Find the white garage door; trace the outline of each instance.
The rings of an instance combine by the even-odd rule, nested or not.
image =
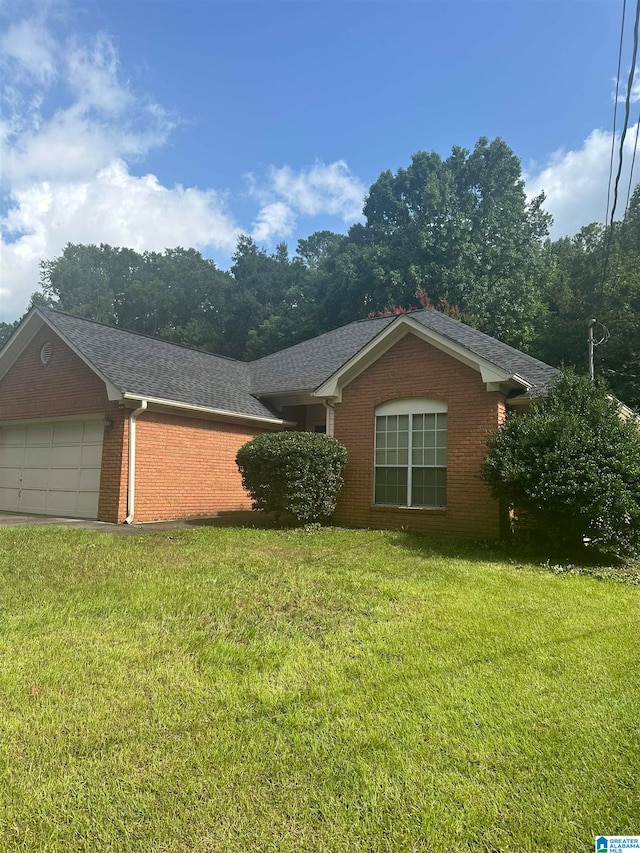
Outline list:
[[[0,426],[0,510],[50,515],[64,515],[86,518],[97,518],[101,467],[103,432],[103,421],[39,423]]]

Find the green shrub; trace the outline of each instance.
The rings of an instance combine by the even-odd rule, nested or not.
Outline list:
[[[334,512],[338,493],[343,483],[342,473],[347,457],[346,449],[335,439],[323,434],[289,431],[262,434],[241,447],[236,456],[236,462],[241,473],[243,486],[252,497],[254,509],[275,513],[277,519],[290,514],[300,523],[312,523],[328,519]]]
[[[603,382],[592,384],[588,378],[566,373],[553,385],[545,396],[534,402],[530,414],[508,414],[502,427],[492,433],[488,440],[489,453],[483,468],[483,476],[495,497],[524,512],[536,530],[548,536],[550,548],[567,550],[590,543],[608,556],[627,557],[640,554],[640,435],[638,421],[621,419],[618,404],[608,396]]]

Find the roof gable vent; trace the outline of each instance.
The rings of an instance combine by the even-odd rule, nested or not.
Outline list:
[[[52,344],[49,340],[42,345],[40,352],[40,360],[43,365],[47,365],[51,361],[53,349]]]

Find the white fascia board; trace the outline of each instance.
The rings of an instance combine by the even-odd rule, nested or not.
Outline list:
[[[497,390],[506,383],[514,383],[519,387],[532,387],[518,376],[498,367],[460,344],[424,326],[409,316],[399,315],[397,319],[382,331],[313,392],[314,396],[332,399],[340,403],[342,388],[354,379],[408,333],[412,333],[424,341],[480,373],[489,390]]]
[[[2,349],[0,356],[0,379],[3,378],[42,327],[44,323],[43,317],[33,311],[25,317],[14,331]]]
[[[177,401],[150,397],[146,395],[126,392],[122,395],[123,400],[138,404],[145,399],[149,405],[172,409],[176,409],[187,412],[211,415],[225,420],[246,421],[281,426],[293,425],[293,423],[282,419],[246,414],[209,407],[182,403]]]

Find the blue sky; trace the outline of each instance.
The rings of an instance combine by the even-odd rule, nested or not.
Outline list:
[[[622,0],[383,0],[173,1],[47,2],[0,0],[0,321],[20,317],[38,284],[38,260],[56,257],[67,242],[99,242],[156,250],[175,245],[194,246],[228,269],[238,233],[249,233],[269,251],[284,239],[294,252],[297,240],[323,228],[344,232],[359,217],[365,191],[383,170],[406,166],[417,149],[435,150],[446,156],[454,145],[471,147],[480,136],[502,136],[522,160],[528,193],[547,192],[547,208],[555,217],[553,236],[575,233],[584,223],[604,220]],[[631,53],[631,13],[629,9],[622,75],[626,81]],[[636,125],[640,92],[635,91],[631,122]]]

